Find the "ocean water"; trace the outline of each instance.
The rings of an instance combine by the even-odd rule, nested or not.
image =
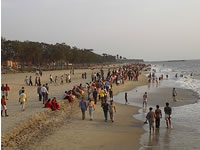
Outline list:
[[[165,121],[163,118],[161,121],[161,125],[160,129],[156,131],[155,135],[150,135],[149,132],[148,125],[144,125],[144,129],[147,131],[141,137],[141,146],[140,150],[195,150],[200,149],[200,60],[187,60],[189,61],[159,62],[152,62],[152,69],[156,70],[156,76],[158,77],[162,74],[164,75],[164,79],[159,83],[159,88],[168,88],[172,89],[173,87],[187,90],[191,90],[197,94],[197,99],[196,103],[180,106],[172,107],[173,112],[172,115],[172,119],[173,129],[166,129]],[[149,89],[149,86],[142,86],[127,92],[130,99],[130,105],[142,107],[141,103],[138,103],[139,99],[141,99],[143,92]],[[139,110],[139,114],[133,116],[139,120],[144,121],[146,116],[147,110],[144,111],[142,108]],[[124,93],[119,93],[115,98],[116,102],[124,103]],[[156,93],[156,89],[154,86],[149,92]],[[178,74],[177,79],[174,75]],[[181,74],[184,77],[180,77]],[[151,106],[154,108],[156,106]],[[168,78],[165,76],[168,75]],[[163,107],[160,108],[163,110]]]

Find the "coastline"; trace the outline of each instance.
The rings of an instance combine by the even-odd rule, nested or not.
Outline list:
[[[137,113],[138,112],[138,108],[137,107],[119,104],[116,104],[119,114],[117,112],[116,117],[116,121],[113,125],[121,126],[121,128],[115,127],[117,128],[112,128],[112,126],[108,127],[107,131],[112,131],[106,136],[110,137],[117,147],[120,138],[113,138],[113,132],[117,134],[115,135],[120,135],[122,139],[126,139],[126,137],[131,140],[129,140],[125,142],[127,146],[128,146],[131,150],[133,145],[139,149],[140,145],[139,143],[140,135],[144,132],[142,128],[142,124],[144,124],[139,121],[133,118],[132,115]],[[114,95],[119,94],[117,93],[129,90],[130,90],[138,86],[144,85],[148,83],[147,82],[145,75],[141,75],[138,82],[136,81],[126,81],[124,85],[117,86],[119,87],[114,86]],[[73,113],[68,112],[68,116],[63,116],[59,114],[64,121],[60,122],[60,127],[64,127],[63,125],[77,124],[75,123],[77,122],[81,122],[82,124],[82,120],[80,120],[80,111],[78,107],[76,102],[73,107]],[[103,123],[102,127],[104,131],[105,123],[103,120],[103,113],[99,105],[99,103],[96,107],[100,109],[98,111],[98,109],[93,113],[98,113],[98,117],[102,119],[100,119],[96,122],[102,124]],[[27,133],[29,129],[36,127],[35,126],[34,117],[32,117],[33,119],[32,121],[27,121],[26,126],[23,127],[28,128]],[[49,139],[52,136],[58,135],[53,132],[51,136],[50,136],[39,142],[41,146],[40,148],[45,147],[44,143],[42,141],[46,141],[45,139],[48,139],[47,141],[51,141]],[[26,147],[28,147],[25,149],[31,149],[28,141],[25,145],[21,144]],[[89,124],[90,124],[93,129],[96,127],[93,123],[95,122],[94,120],[91,124],[87,122],[84,123]],[[15,135],[10,134],[13,136],[17,135],[17,130],[15,127],[15,132],[13,132]],[[35,116],[40,116],[36,121],[40,120],[42,115],[32,115]],[[65,113],[70,110],[62,111],[60,111],[61,114]],[[95,133],[90,131],[89,133],[98,135],[99,132]],[[14,141],[14,143],[11,142],[11,148],[13,143],[16,146],[17,141]],[[123,132],[123,130],[127,133],[122,136],[121,135]],[[65,103],[63,107],[69,107],[69,104],[65,105]],[[55,115],[50,112],[50,116]],[[102,145],[100,143],[96,143],[94,146],[99,144]],[[127,128],[122,130],[121,129],[125,127]],[[104,140],[101,142],[106,143]],[[43,117],[47,117],[44,114]],[[122,117],[122,120],[118,119]],[[88,133],[89,132],[84,133],[87,135]],[[44,136],[42,135],[38,135],[39,136]],[[45,120],[43,121],[47,121],[49,120]],[[100,133],[103,134],[104,132]],[[103,138],[98,137],[101,139]],[[61,131],[61,129],[58,130]],[[126,122],[125,124],[123,123]],[[39,128],[38,131],[39,133]],[[75,129],[74,132],[76,131]],[[96,140],[99,141],[101,140]],[[30,144],[33,145],[35,144]]]

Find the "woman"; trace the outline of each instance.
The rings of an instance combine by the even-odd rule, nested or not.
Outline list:
[[[89,107],[89,111],[90,121],[94,120],[93,119],[93,112],[95,109],[95,105],[93,100],[89,100],[88,106],[86,107]]]

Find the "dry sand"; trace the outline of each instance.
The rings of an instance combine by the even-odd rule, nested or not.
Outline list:
[[[108,122],[104,122],[103,112],[99,104],[96,107],[94,114],[94,120],[92,121],[87,120],[83,121],[81,119],[81,114],[78,105],[78,100],[72,106],[68,103],[62,105],[61,110],[57,112],[45,111],[41,102],[38,101],[36,91],[36,87],[25,86],[25,90],[28,97],[27,108],[25,112],[20,112],[20,106],[18,102],[18,92],[22,85],[24,86],[24,77],[31,74],[21,73],[13,74],[2,75],[2,83],[8,83],[11,89],[11,90],[7,104],[9,117],[5,118],[2,118],[2,134],[4,135],[2,138],[2,147],[5,149],[13,148],[12,149],[67,149],[122,149],[122,148],[129,149],[139,149],[139,138],[143,131],[142,126],[143,124],[132,117],[133,114],[137,113],[138,108],[132,106],[117,104],[117,112],[114,123]],[[55,96],[60,100],[66,88],[68,91],[73,85],[87,82],[90,80],[91,70],[75,70],[75,74],[72,78],[72,83],[61,85],[50,85],[50,98]],[[114,86],[114,95],[121,91],[129,90],[137,86],[147,84],[146,78],[142,75],[138,82],[126,81],[124,85]],[[42,83],[49,82],[49,76],[50,74],[59,76],[65,73],[69,73],[69,71],[49,71],[44,73],[41,79]],[[88,80],[82,80],[80,74],[87,71],[88,75]]]

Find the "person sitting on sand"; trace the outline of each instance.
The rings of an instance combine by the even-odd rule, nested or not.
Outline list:
[[[51,99],[47,99],[49,100],[45,103],[45,108],[52,108],[52,106]]]
[[[150,107],[149,110],[149,111],[146,116],[146,120],[147,119],[149,123],[149,129],[151,134],[151,130],[152,128],[154,133],[154,128],[155,124],[154,126],[155,120],[155,113],[151,110],[154,108]]]
[[[55,110],[59,110],[60,108],[59,104],[57,102],[55,97],[54,97],[51,102],[52,103],[52,107],[51,107],[53,111]]]
[[[5,117],[3,115],[3,109],[5,112],[5,116],[8,117],[7,113],[7,109],[6,105],[5,96],[3,95],[1,99],[1,117]]]

